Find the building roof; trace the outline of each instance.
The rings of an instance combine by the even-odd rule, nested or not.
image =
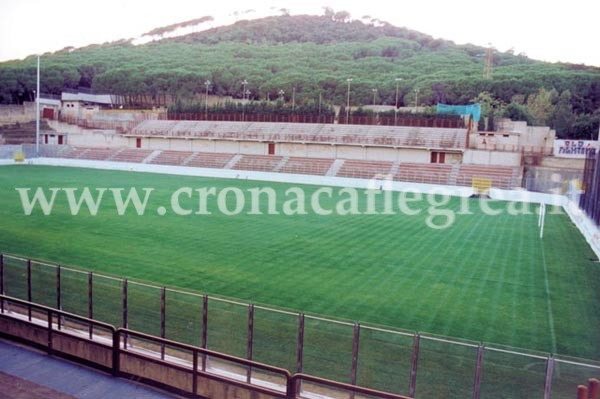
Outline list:
[[[83,102],[99,104],[104,105],[116,105],[122,103],[120,96],[113,95],[107,94],[93,94],[85,93],[77,92],[79,93],[62,92],[61,99],[63,101],[79,101]]]
[[[441,149],[454,149],[458,150],[465,149],[467,129],[393,126],[317,124],[250,122],[179,121],[146,120],[135,126],[128,135],[135,136],[165,138],[201,138],[208,139],[302,143],[352,145],[386,147],[411,147]]]

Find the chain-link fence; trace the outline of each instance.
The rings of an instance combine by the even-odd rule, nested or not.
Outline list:
[[[557,398],[574,397],[577,385],[589,378],[600,376],[600,362],[459,340],[324,318],[159,287],[77,270],[11,255],[3,254],[0,258],[0,294],[35,302],[113,325],[286,369],[292,373],[306,373],[324,378],[411,397],[478,398]],[[220,368],[222,361],[210,357],[201,359],[202,369]],[[178,356],[169,345],[146,347],[165,356]],[[18,308],[12,305],[11,311],[21,313],[23,317],[36,318],[36,314],[26,307]],[[251,368],[238,367],[235,372],[250,381],[254,375]],[[90,326],[82,326],[90,335],[97,334]],[[132,338],[129,345],[141,345]],[[2,300],[2,312],[8,306]]]

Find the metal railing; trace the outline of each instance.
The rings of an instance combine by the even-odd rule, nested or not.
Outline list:
[[[162,361],[170,358],[170,347],[175,342],[203,349],[199,353],[221,353],[244,360],[239,366],[243,368],[254,362],[280,368],[292,373],[310,374],[330,381],[413,397],[436,397],[441,391],[446,398],[514,397],[549,398],[568,396],[580,381],[600,375],[600,362],[455,339],[324,318],[318,316],[245,303],[238,301],[149,285],[6,254],[0,254],[0,293],[75,314],[83,320],[92,319],[122,327],[120,339],[126,351],[135,332],[152,336],[155,357]],[[90,339],[97,336],[96,325],[82,325]],[[31,321],[31,309],[25,309],[22,316]],[[4,313],[5,305],[3,298],[0,302],[0,310]],[[60,317],[55,327],[62,328]]]
[[[309,383],[323,387],[317,391],[329,390],[335,394],[331,397],[345,397],[339,391],[376,398],[389,399],[410,399],[405,396],[388,393],[299,373],[293,375],[285,369],[154,336],[123,328],[118,329],[109,324],[35,303],[0,294],[0,329],[2,329],[2,321],[8,318],[21,322],[29,323],[33,327],[43,328],[47,333],[47,340],[41,344],[34,339],[21,336],[12,336],[20,341],[27,341],[37,347],[44,347],[48,354],[67,357],[97,367],[110,370],[114,376],[132,378],[154,385],[164,386],[179,391],[186,391],[175,383],[171,384],[158,381],[151,376],[145,374],[146,367],[140,367],[138,372],[122,370],[124,355],[131,356],[148,364],[158,364],[163,367],[191,374],[192,381],[190,393],[196,397],[201,389],[200,378],[237,386],[250,391],[284,399],[291,399],[302,395]],[[110,365],[95,364],[89,359],[95,357],[90,350],[84,350],[78,355],[55,348],[56,333],[82,341],[91,342],[111,350],[112,354]],[[87,326],[91,332],[94,327],[105,330],[105,334],[90,335],[84,334],[73,325],[67,326],[59,320],[76,321]],[[245,377],[235,371],[241,367],[245,370]],[[12,333],[1,331],[3,335],[10,336]],[[27,311],[27,318],[23,312]]]

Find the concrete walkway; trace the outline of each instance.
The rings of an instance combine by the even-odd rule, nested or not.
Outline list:
[[[151,399],[172,399],[178,397],[128,380],[113,377],[105,373],[58,358],[51,357],[44,353],[0,338],[0,398],[58,398],[63,399],[76,398],[89,399],[112,398]]]

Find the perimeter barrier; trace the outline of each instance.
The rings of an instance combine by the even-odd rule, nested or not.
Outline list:
[[[14,315],[26,322],[45,325],[54,332],[64,330],[75,331],[85,339],[104,339],[111,343],[111,326],[117,330],[120,352],[138,351],[132,357],[146,356],[155,360],[160,367],[174,368],[188,377],[176,377],[188,381],[183,390],[189,393],[194,374],[190,367],[206,372],[212,368],[222,370],[228,378],[251,385],[254,380],[269,387],[273,379],[260,373],[273,371],[267,367],[285,370],[301,388],[318,392],[343,391],[350,395],[359,394],[358,387],[380,393],[387,392],[389,396],[369,396],[365,390],[359,397],[395,397],[494,398],[500,397],[555,398],[574,397],[579,383],[600,374],[600,362],[437,336],[326,318],[135,282],[8,254],[0,255],[0,313]],[[49,346],[45,338],[40,342]],[[176,371],[164,372],[175,375]]]

